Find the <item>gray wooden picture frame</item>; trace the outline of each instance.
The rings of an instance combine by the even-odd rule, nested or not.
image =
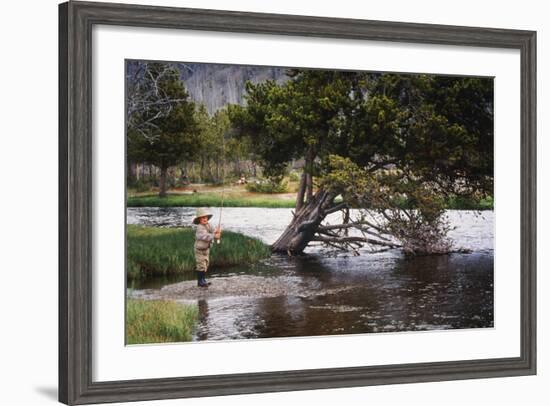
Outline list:
[[[526,31],[298,16],[82,2],[70,2],[59,5],[59,401],[68,404],[80,404],[239,394],[434,381],[526,375],[536,374],[536,32]],[[92,206],[92,28],[94,24],[303,36],[498,48],[519,49],[521,61],[521,259],[521,342],[520,357],[508,358],[308,370],[120,381],[96,382],[92,381]]]

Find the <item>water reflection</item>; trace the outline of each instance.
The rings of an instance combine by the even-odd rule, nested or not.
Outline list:
[[[208,326],[209,314],[209,308],[207,300],[199,299],[197,302],[199,313],[199,327],[196,333],[196,340],[208,340],[208,328],[205,328]]]

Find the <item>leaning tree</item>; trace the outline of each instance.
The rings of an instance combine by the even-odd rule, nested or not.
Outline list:
[[[160,168],[160,197],[166,196],[166,181],[168,168],[177,164],[186,159],[190,159],[197,151],[200,139],[195,114],[195,104],[189,100],[189,96],[180,78],[180,72],[176,64],[152,63],[137,63],[129,66],[127,77],[128,86],[127,107],[127,158],[129,162],[146,162]]]
[[[424,254],[449,252],[452,247],[446,236],[449,227],[443,216],[445,201],[456,196],[475,196],[492,192],[493,168],[493,88],[491,79],[421,75],[379,74],[359,72],[293,70],[288,72],[292,79],[281,85],[269,81],[254,85],[247,83],[246,107],[232,106],[229,113],[238,135],[248,137],[267,174],[279,175],[292,159],[303,159],[304,163],[293,220],[272,247],[275,252],[285,252],[291,255],[300,254],[312,241],[319,241],[335,249],[355,251],[365,244],[383,249],[401,247],[409,254]],[[334,212],[342,214],[336,222]]]

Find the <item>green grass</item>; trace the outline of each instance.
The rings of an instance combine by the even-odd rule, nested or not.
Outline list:
[[[132,225],[127,225],[127,276],[128,280],[159,276],[164,276],[184,272],[193,271],[195,267],[194,245],[195,239],[195,231],[191,228],[169,228],[147,227]],[[213,245],[210,251],[210,267],[223,267],[255,262],[270,255],[270,248],[259,240],[241,234],[228,231],[223,231],[221,243]]]
[[[127,204],[128,207],[219,207],[221,203],[221,195],[218,193],[195,193],[197,194],[183,195],[170,194],[164,198],[160,198],[156,195],[134,196],[128,197]],[[261,196],[225,196],[224,201],[224,207],[252,207],[275,208],[295,208],[295,199],[283,199],[267,196],[264,194]],[[446,203],[446,209],[463,210],[492,210],[494,206],[493,198],[491,196],[478,200],[462,198],[450,198]],[[404,208],[408,207],[406,199],[398,203]]]
[[[144,344],[151,343],[191,341],[193,332],[198,321],[198,309],[197,305],[184,305],[169,301],[148,301],[131,299],[127,299],[126,330],[126,334],[127,344]]]
[[[203,193],[195,193],[197,194],[182,195],[170,194],[163,198],[157,197],[159,195],[129,196],[127,200],[127,207],[219,207],[221,203],[221,195],[218,193],[213,194]],[[285,200],[261,196],[256,197],[252,196],[224,196],[224,207],[254,207],[277,208],[295,208],[295,200],[291,199]]]

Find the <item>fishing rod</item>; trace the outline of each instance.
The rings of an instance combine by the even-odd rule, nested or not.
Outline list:
[[[225,189],[222,185],[222,193],[220,211],[219,218],[218,229],[222,228],[221,227],[222,215],[223,212],[224,196]],[[217,244],[220,244],[221,240],[221,235],[219,239],[216,240]]]
[[[224,204],[225,186],[225,134],[223,134],[222,139],[222,192],[220,210],[219,216],[218,229],[221,229],[221,225],[223,209]],[[216,240],[216,244],[220,244],[221,240],[221,235],[220,238]]]

